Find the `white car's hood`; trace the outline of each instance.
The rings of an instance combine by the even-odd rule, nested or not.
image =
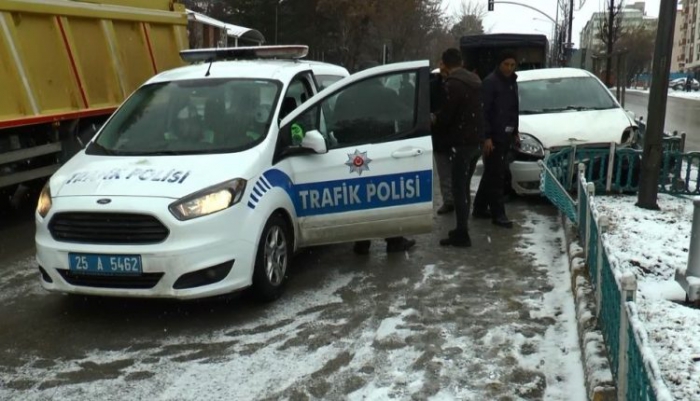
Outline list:
[[[244,152],[233,154],[121,157],[123,156],[98,156],[86,155],[82,152],[74,157],[59,170],[51,179],[51,191],[53,197],[76,196],[132,196],[173,198],[177,199],[210,186],[236,178],[249,179],[248,175],[252,167],[259,159],[259,151],[252,149]]]
[[[546,149],[554,147],[599,143],[620,142],[624,130],[634,124],[625,111],[620,108],[606,110],[578,111],[529,115],[520,115],[519,132],[532,135],[538,139]]]

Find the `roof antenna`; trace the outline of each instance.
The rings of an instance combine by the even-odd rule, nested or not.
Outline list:
[[[205,77],[209,77],[210,75],[210,73],[211,67],[214,61],[214,58],[213,58],[209,60],[209,65],[207,71],[205,75]]]

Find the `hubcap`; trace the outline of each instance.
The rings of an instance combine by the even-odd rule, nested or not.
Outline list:
[[[265,242],[265,259],[266,275],[270,283],[275,286],[280,285],[283,280],[286,271],[287,263],[287,245],[286,238],[282,229],[278,226],[273,226],[268,233]]]

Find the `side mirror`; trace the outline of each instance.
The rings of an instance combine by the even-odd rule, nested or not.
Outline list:
[[[306,132],[300,146],[304,148],[313,150],[316,154],[324,154],[328,152],[326,141],[324,137],[319,131],[315,130],[311,130]]]

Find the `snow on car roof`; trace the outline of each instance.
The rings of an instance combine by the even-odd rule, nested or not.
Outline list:
[[[209,71],[209,78],[236,78],[259,79],[273,79],[288,83],[297,73],[311,69],[316,74],[335,74],[347,77],[348,73],[345,68],[333,64],[308,61],[280,60],[257,60],[218,61],[213,63],[209,69],[209,63],[203,63],[186,66],[163,72],[150,79],[146,84],[184,80],[205,78],[205,74]]]
[[[538,80],[558,78],[565,78],[588,77],[593,76],[589,72],[581,69],[573,68],[547,68],[543,69],[537,69],[521,71],[517,71],[518,78],[518,82]]]

